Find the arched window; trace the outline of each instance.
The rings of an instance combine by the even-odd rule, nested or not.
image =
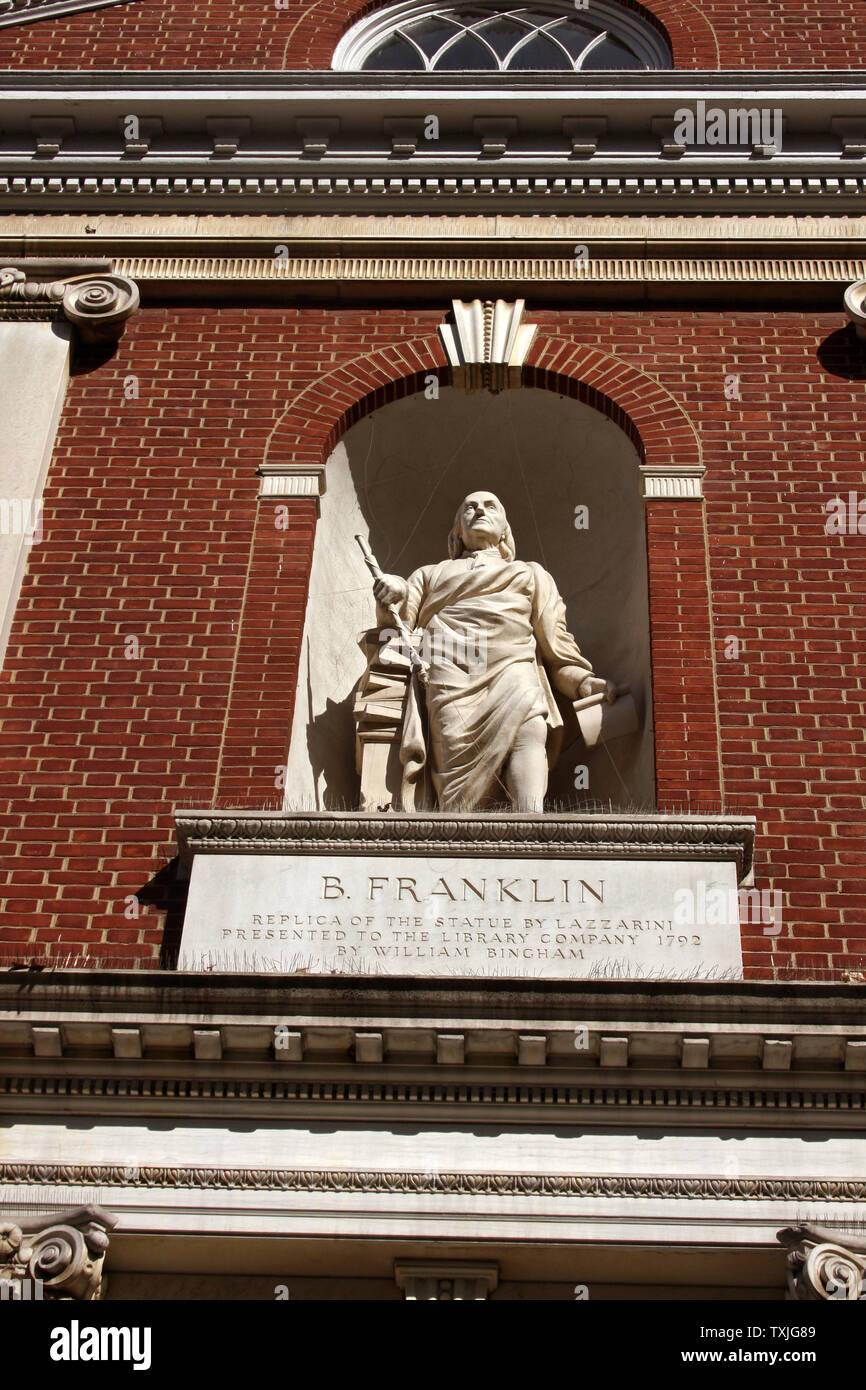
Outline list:
[[[662,33],[636,12],[611,0],[592,0],[592,6],[582,10],[566,0],[550,0],[537,6],[503,4],[501,0],[469,0],[465,3],[440,4],[406,1],[369,13],[342,38],[334,56],[333,67],[338,70],[421,72],[494,71],[586,71],[671,68],[671,54]]]

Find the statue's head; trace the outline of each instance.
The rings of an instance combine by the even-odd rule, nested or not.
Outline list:
[[[477,491],[466,496],[458,508],[448,542],[449,557],[456,560],[467,550],[474,550],[495,546],[504,559],[510,561],[515,558],[516,547],[503,505],[493,493],[486,491]]]

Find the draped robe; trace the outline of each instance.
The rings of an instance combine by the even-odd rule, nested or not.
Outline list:
[[[487,798],[506,799],[502,772],[522,725],[540,714],[548,725],[548,751],[563,723],[551,687],[564,667],[572,668],[565,683],[574,699],[577,684],[593,670],[566,626],[565,605],[551,576],[538,564],[504,560],[494,551],[423,567],[410,575],[404,611],[414,642],[431,668],[424,693],[413,679],[405,706],[400,754],[403,771],[402,805],[407,809],[420,807],[424,779],[428,773],[441,810],[470,810]],[[427,733],[426,740],[421,701],[426,703]]]

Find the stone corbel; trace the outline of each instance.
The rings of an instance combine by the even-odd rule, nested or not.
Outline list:
[[[777,1233],[777,1239],[787,1247],[787,1299],[794,1301],[866,1301],[866,1240],[820,1225],[806,1224],[798,1227],[786,1228]]]
[[[452,302],[453,323],[440,325],[439,334],[453,372],[453,382],[469,391],[484,389],[496,392],[521,383],[522,370],[537,332],[537,326],[525,322],[525,300],[509,303],[502,300],[465,302],[456,300]]]
[[[660,155],[665,158],[680,158],[686,153],[687,147],[685,143],[677,139],[675,133],[676,122],[674,116],[651,117],[650,127],[653,133],[658,138]]]
[[[161,117],[153,116],[134,117],[134,124],[130,130],[130,116],[118,118],[124,150],[124,159],[142,159],[149,153],[153,140],[162,134],[163,122]]]
[[[139,306],[139,289],[132,279],[112,273],[110,261],[69,261],[36,258],[4,261],[0,266],[0,319],[64,318],[74,325],[81,343],[94,344],[114,342],[120,338],[126,321]]]
[[[866,121],[862,118],[840,117],[832,117],[830,123],[831,130],[840,136],[842,147],[842,158],[861,158],[866,156]]]
[[[385,118],[383,125],[384,132],[391,142],[391,155],[397,158],[409,158],[416,153],[419,141],[423,132],[423,122],[421,118]]]
[[[37,158],[53,158],[59,153],[64,141],[75,132],[75,121],[70,117],[32,117],[30,122],[35,141],[35,154]]]
[[[518,125],[517,118],[511,117],[493,116],[489,117],[481,116],[473,119],[473,129],[481,140],[480,155],[486,158],[499,158],[507,151],[509,141],[517,131]]]
[[[705,468],[701,465],[690,465],[681,467],[664,465],[641,465],[640,470],[642,482],[642,493],[644,501],[664,500],[673,502],[689,499],[699,499],[703,497],[702,484]]]
[[[576,158],[590,158],[596,153],[599,136],[603,134],[607,127],[607,118],[603,116],[592,116],[588,117],[565,117],[562,121],[563,132],[570,140],[572,156]]]
[[[100,1206],[87,1206],[46,1216],[0,1224],[0,1279],[4,1298],[18,1299],[94,1301],[105,1296],[104,1262],[109,1243],[109,1233],[117,1224],[117,1218]]]
[[[406,1301],[424,1300],[451,1301],[485,1300],[498,1285],[498,1266],[494,1263],[463,1264],[459,1262],[397,1261],[394,1267],[395,1282],[404,1293]]]
[[[320,158],[326,154],[333,136],[338,133],[340,125],[338,117],[321,117],[319,118],[299,118],[296,123],[298,132],[301,138],[303,156],[307,158]]]
[[[212,157],[219,159],[227,159],[235,156],[243,139],[249,136],[251,129],[251,120],[246,117],[207,117],[205,123],[205,128],[212,141]]]
[[[259,499],[311,498],[315,499],[319,515],[319,499],[326,491],[325,465],[318,467],[309,466],[298,468],[286,463],[274,464],[262,463],[257,471],[260,477]]]

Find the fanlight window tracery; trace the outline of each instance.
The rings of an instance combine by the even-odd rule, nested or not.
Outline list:
[[[671,66],[670,54],[662,35],[636,12],[616,4],[595,0],[586,11],[556,0],[539,6],[508,6],[493,0],[477,3],[445,5],[405,3],[369,14],[344,37],[335,54],[333,67],[344,70],[441,72],[502,71],[589,71],[662,68]]]

